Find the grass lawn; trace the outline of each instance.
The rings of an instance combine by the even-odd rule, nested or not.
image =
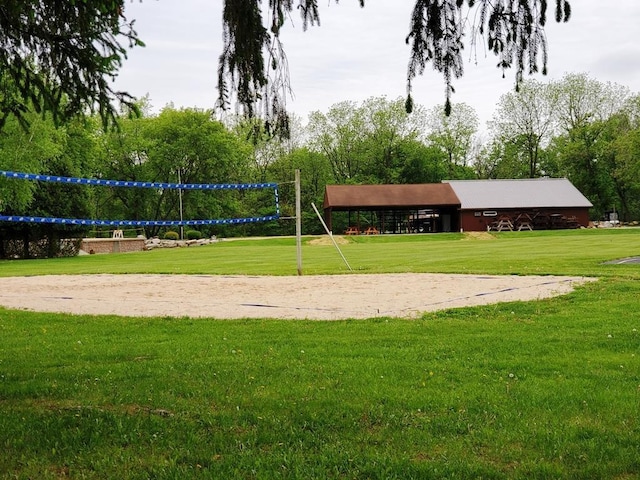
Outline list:
[[[430,313],[415,321],[388,318],[334,322],[165,318],[132,318],[31,313],[0,309],[0,478],[163,478],[438,479],[627,479],[640,478],[640,265],[602,265],[603,261],[640,254],[640,229],[496,233],[493,240],[478,240],[459,234],[358,237],[340,248],[356,272],[429,272],[586,275],[602,277],[569,295],[543,301],[510,303]],[[91,273],[296,274],[295,245],[293,238],[223,242],[206,247],[60,259],[0,262],[0,276]],[[314,245],[307,238],[303,247],[304,274],[348,273],[333,245]]]

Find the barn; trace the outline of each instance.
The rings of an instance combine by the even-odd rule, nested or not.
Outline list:
[[[533,179],[464,180],[447,181],[460,201],[459,224],[462,231],[502,230],[554,229],[587,227],[589,223],[589,210],[593,205],[567,178],[539,178]]]
[[[435,232],[575,228],[588,226],[591,203],[565,177],[515,180],[455,180],[434,184],[384,185],[327,185],[325,189],[324,206],[324,217],[329,229],[332,230],[334,212],[347,212],[348,218],[345,234],[376,233],[431,233]]]

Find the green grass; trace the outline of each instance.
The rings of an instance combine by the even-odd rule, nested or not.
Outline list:
[[[367,273],[414,272],[524,274],[562,274],[615,276],[626,275],[637,277],[638,267],[631,265],[601,265],[604,261],[640,254],[640,229],[618,229],[614,230],[583,230],[499,233],[493,235],[494,240],[476,240],[462,234],[416,235],[392,235],[349,237],[349,244],[339,246],[354,271]],[[206,246],[121,254],[97,255],[45,260],[0,261],[0,276],[56,274],[127,273],[197,274],[244,274],[293,275],[297,274],[295,238],[276,238],[262,240],[226,241]],[[303,270],[305,274],[349,273],[333,244],[321,245],[312,244],[313,236],[303,241]]]
[[[440,272],[574,274],[603,277],[569,295],[543,301],[509,303],[425,314],[420,320],[378,319],[334,322],[160,318],[151,319],[30,313],[0,309],[0,478],[318,478],[632,479],[640,477],[640,311],[640,265],[601,265],[604,260],[640,255],[640,230],[499,233],[494,240],[472,240],[460,235],[358,237],[341,248],[356,272]],[[0,262],[0,276],[86,273],[295,274],[295,246],[292,238],[218,243],[209,247],[51,260]],[[303,247],[305,273],[346,273],[346,268],[332,246],[310,245]]]

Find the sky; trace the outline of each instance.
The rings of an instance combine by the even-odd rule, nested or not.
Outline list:
[[[359,8],[357,0],[342,0],[337,6],[333,0],[319,0],[321,26],[310,27],[305,33],[297,11],[293,12],[282,32],[282,39],[288,60],[293,97],[287,98],[287,109],[305,120],[312,111],[327,112],[332,105],[344,101],[362,102],[368,98],[385,96],[390,100],[405,96],[409,47],[405,42],[414,0],[367,0],[365,8]],[[135,29],[147,46],[130,50],[113,87],[139,97],[148,95],[154,112],[171,103],[176,107],[213,108],[217,97],[217,63],[222,47],[222,0],[128,0],[125,5],[125,17],[135,20]],[[537,75],[532,78],[542,81],[562,78],[565,73],[585,73],[595,80],[619,84],[640,93],[640,42],[637,38],[637,26],[640,21],[640,0],[571,0],[572,16],[568,23],[557,24],[554,19],[554,2],[549,2],[549,20],[546,28],[549,56],[547,76]],[[500,96],[514,90],[514,70],[508,70],[503,79],[502,71],[495,67],[497,60],[480,46],[474,53],[468,46],[465,54],[464,77],[455,81],[453,102],[464,102],[476,110],[483,130],[494,113]],[[429,66],[424,74],[413,81],[414,102],[426,108],[443,105],[445,92],[443,77]]]

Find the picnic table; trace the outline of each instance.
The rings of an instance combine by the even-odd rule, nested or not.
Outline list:
[[[580,228],[580,224],[576,216],[570,216],[566,218],[567,227],[577,229],[575,228]]]
[[[488,228],[489,230],[502,231],[508,230],[513,232],[513,224],[510,217],[506,215],[502,215],[499,219],[491,224]]]
[[[533,220],[529,214],[525,213],[522,213],[516,217],[515,223],[518,231],[527,230],[533,230]]]
[[[371,226],[367,228],[364,233],[366,235],[375,235],[379,234],[378,228]]]
[[[360,231],[358,227],[356,226],[350,226],[344,231],[345,235],[359,235]]]

